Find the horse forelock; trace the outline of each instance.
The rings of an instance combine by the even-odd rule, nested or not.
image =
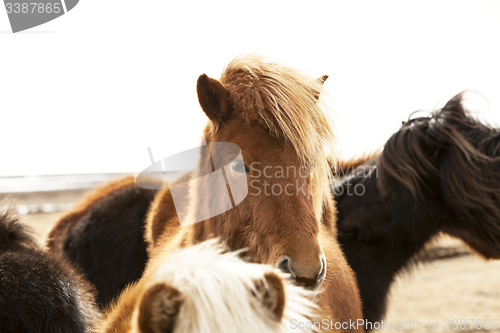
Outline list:
[[[313,173],[315,183],[327,186],[332,180],[328,159],[336,159],[336,140],[331,110],[326,102],[328,98],[321,82],[294,68],[277,63],[262,56],[254,54],[248,54],[236,58],[227,65],[220,80],[228,91],[233,112],[247,124],[256,120],[275,137],[293,148],[297,155],[304,164],[314,168]]]
[[[331,151],[336,141],[331,115],[324,98],[317,98],[326,94],[321,83],[317,80],[296,69],[277,63],[255,53],[234,58],[226,67],[221,77],[221,82],[228,90],[233,108],[246,122],[257,120],[275,136],[284,138],[305,162],[314,163],[320,156],[324,156]]]

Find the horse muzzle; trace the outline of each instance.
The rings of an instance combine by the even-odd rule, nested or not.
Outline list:
[[[277,267],[284,272],[290,274],[293,279],[294,279],[296,284],[305,288],[309,290],[316,290],[324,279],[326,275],[326,271],[327,267],[325,255],[321,252],[320,259],[321,266],[315,270],[317,271],[309,276],[300,275],[300,271],[293,267],[292,258],[288,256],[284,256],[277,264]]]

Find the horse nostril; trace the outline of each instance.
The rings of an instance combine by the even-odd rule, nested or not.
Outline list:
[[[305,288],[306,289],[311,290],[315,290],[319,285],[318,280],[314,279],[306,278],[304,278],[299,277],[295,279],[296,284]]]
[[[290,265],[290,261],[288,257],[285,257],[279,261],[278,264],[278,268],[284,272],[292,275],[293,277],[293,273],[291,272]]]
[[[292,270],[291,265],[291,261],[290,257],[286,256],[281,259],[277,264],[277,267],[284,272],[290,274],[295,281],[296,284],[308,289],[312,290],[317,289],[326,276],[326,269],[327,269],[325,256],[322,253],[320,256],[321,267],[316,267],[317,270],[315,274],[309,277],[300,276],[295,274]]]
[[[305,288],[306,289],[314,290],[318,288],[324,279],[326,275],[326,270],[327,268],[326,259],[324,255],[325,254],[321,254],[320,259],[322,265],[315,278],[296,277],[295,280],[297,284]]]

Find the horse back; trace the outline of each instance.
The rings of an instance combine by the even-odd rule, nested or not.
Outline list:
[[[135,185],[135,180],[133,176],[128,176],[123,178],[107,183],[91,191],[74,207],[63,215],[54,225],[47,237],[46,245],[47,245],[49,252],[58,255],[62,254],[62,244],[69,231],[83,216],[89,212],[96,203],[106,198],[113,193],[114,193],[129,187],[133,184]]]

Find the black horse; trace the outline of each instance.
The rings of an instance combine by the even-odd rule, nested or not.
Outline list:
[[[41,333],[92,332],[94,326],[100,319],[100,313],[95,303],[95,292],[89,284],[64,259],[55,259],[41,249],[28,227],[21,223],[15,215],[10,212],[2,212],[0,218],[0,331],[7,333]]]
[[[333,188],[338,210],[338,237],[348,261],[357,275],[366,321],[379,322],[385,314],[389,288],[398,272],[412,262],[415,254],[421,250],[430,238],[441,232],[460,238],[484,258],[500,258],[500,131],[485,125],[468,116],[462,105],[462,93],[452,99],[440,110],[427,117],[410,119],[386,143],[380,155],[372,157],[361,163],[338,165],[337,174],[344,173]]]

